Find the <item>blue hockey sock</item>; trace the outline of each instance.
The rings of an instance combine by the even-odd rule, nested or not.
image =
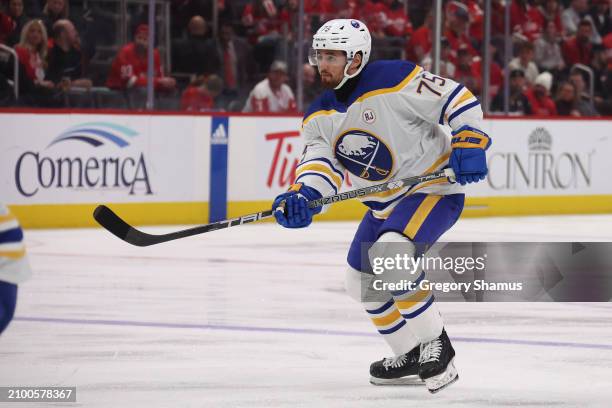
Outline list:
[[[4,331],[9,324],[13,318],[15,310],[16,305],[17,293],[17,285],[2,281],[0,281],[0,334]]]

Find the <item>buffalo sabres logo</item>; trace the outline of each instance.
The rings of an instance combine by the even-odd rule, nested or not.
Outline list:
[[[376,136],[371,133],[358,129],[350,129],[341,134],[337,140],[335,146],[335,153],[336,157],[344,166],[349,172],[361,178],[371,181],[378,181],[386,179],[390,174],[393,167],[393,159],[389,148]]]

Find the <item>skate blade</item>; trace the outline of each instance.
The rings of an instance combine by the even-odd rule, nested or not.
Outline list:
[[[455,382],[459,379],[458,373],[454,365],[454,359],[449,362],[449,363],[445,371],[442,373],[430,378],[425,379],[425,383],[430,393],[434,394],[438,392],[447,387]]]
[[[417,386],[426,384],[418,375],[412,375],[410,376],[406,376],[394,379],[386,379],[378,378],[371,376],[370,381],[371,384],[379,386]]]

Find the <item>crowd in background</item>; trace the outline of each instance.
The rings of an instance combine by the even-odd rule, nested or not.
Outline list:
[[[154,50],[154,84],[159,108],[201,111],[293,112],[297,110],[295,94],[297,54],[298,0],[175,0],[170,3],[170,46]],[[146,7],[142,5],[130,10],[128,44],[117,44],[116,32],[117,16],[106,3],[64,0],[0,0],[0,43],[13,48],[19,63],[19,100],[13,96],[13,56],[0,50],[0,106],[81,107],[111,107],[142,108],[146,97],[148,34]],[[512,54],[509,65],[509,111],[515,114],[590,116],[612,115],[612,33],[610,0],[512,0],[511,5],[511,37],[504,37],[504,0],[492,0],[492,27],[489,107],[492,112],[504,111],[504,53],[506,40],[511,41]],[[429,69],[432,63],[432,2],[421,0],[304,0],[306,16],[304,23],[306,40],[324,21],[334,18],[351,18],[365,21],[373,37],[372,59],[401,58],[413,61]],[[465,84],[476,94],[481,94],[484,23],[483,0],[451,0],[444,3],[440,74]],[[315,69],[305,63],[303,68],[305,108],[321,91]],[[213,1],[218,1],[219,23],[216,36],[212,33]],[[161,55],[171,54],[167,65]]]

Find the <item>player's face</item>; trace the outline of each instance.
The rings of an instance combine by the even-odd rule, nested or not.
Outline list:
[[[347,61],[346,55],[343,51],[335,50],[317,50],[316,56],[316,60],[321,79],[322,85],[326,88],[335,88],[340,83],[344,76],[344,71]]]

